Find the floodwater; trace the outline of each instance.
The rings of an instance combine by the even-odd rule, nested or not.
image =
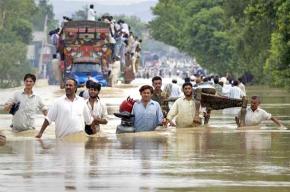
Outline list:
[[[11,116],[6,114],[0,114],[0,130],[8,137],[5,145],[0,147],[0,191],[142,191],[236,191],[240,192],[247,191],[290,191],[290,130],[279,130],[272,122],[267,121],[260,127],[253,127],[243,130],[237,130],[232,116],[221,111],[214,111],[208,127],[202,126],[198,128],[178,129],[171,127],[167,129],[161,128],[154,132],[116,135],[115,128],[119,121],[115,116],[109,115],[109,124],[101,127],[101,133],[93,137],[87,137],[83,135],[74,135],[63,140],[55,140],[53,126],[48,127],[41,140],[33,138],[37,131],[31,131],[20,133],[12,133],[9,128]],[[263,100],[262,107],[280,119],[286,126],[290,128],[290,95],[282,90],[263,87],[250,87],[246,90],[248,95],[261,95]],[[116,88],[103,88],[101,98],[107,103],[110,114],[118,109],[118,103],[128,96],[138,98],[138,86],[123,86]],[[48,105],[52,103],[54,98],[63,94],[56,86],[39,86],[34,89],[41,94]],[[8,97],[17,89],[0,90],[1,103]],[[43,118],[39,113],[37,123],[40,129]]]

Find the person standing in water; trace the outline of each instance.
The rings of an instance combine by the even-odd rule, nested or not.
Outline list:
[[[287,129],[278,119],[274,117],[269,113],[259,107],[261,103],[261,101],[260,97],[256,96],[252,96],[251,99],[251,106],[246,108],[245,122],[245,126],[255,126],[259,125],[262,121],[268,120],[272,120],[275,124],[279,126],[280,129]],[[239,112],[238,116],[235,117],[236,124],[237,124],[239,128],[241,125],[240,120],[241,116],[241,112]]]
[[[101,101],[98,95],[99,95],[101,89],[101,85],[99,83],[93,82],[92,82],[89,88],[89,99],[86,101],[87,105],[88,106],[92,116],[93,116],[95,120],[94,122],[91,126],[87,125],[86,125],[85,129],[87,134],[94,134],[100,130],[100,124],[107,124],[107,119],[106,119],[108,114],[107,112],[106,105],[102,102]]]
[[[72,79],[67,79],[65,82],[65,95],[59,98],[52,106],[49,110],[47,115],[38,134],[36,136],[37,138],[41,138],[46,128],[50,124],[54,121],[55,123],[55,134],[57,138],[61,138],[68,135],[84,131],[85,124],[90,126],[94,121],[93,117],[92,117],[89,109],[84,99],[76,95],[77,88],[77,84],[76,80]]]
[[[26,74],[24,77],[24,86],[25,86],[23,91],[19,91],[14,94],[13,97],[8,100],[4,107],[4,111],[5,111],[9,112],[13,106],[18,106],[18,110],[15,110],[14,113],[12,120],[12,124],[11,126],[13,130],[17,132],[31,129],[35,129],[35,117],[38,111],[42,111],[42,112],[45,116],[47,113],[47,108],[44,104],[40,96],[36,95],[33,91],[33,88],[35,84],[36,80],[36,76],[33,74]]]
[[[148,85],[143,85],[139,90],[141,96],[141,100],[135,102],[133,106],[132,113],[135,117],[134,118],[134,127],[136,132],[151,131],[155,130],[156,127],[164,122],[163,115],[161,109],[161,108],[158,102],[152,100],[153,89],[152,87]]]

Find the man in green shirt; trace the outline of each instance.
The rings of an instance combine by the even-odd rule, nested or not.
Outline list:
[[[161,107],[164,118],[167,114],[169,110],[168,103],[167,98],[168,100],[169,95],[168,95],[161,89],[162,85],[162,78],[158,76],[156,76],[152,78],[152,85],[154,88],[153,92],[152,97],[151,99],[157,102],[158,102]]]

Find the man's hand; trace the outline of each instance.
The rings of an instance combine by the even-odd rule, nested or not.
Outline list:
[[[193,120],[193,123],[197,124],[201,124],[201,120],[199,116],[197,115],[196,114]]]
[[[236,115],[235,117],[235,121],[238,127],[241,127],[241,123],[240,120]]]
[[[102,119],[98,117],[94,117],[94,122],[92,122],[96,125],[100,124]]]
[[[4,110],[3,108],[4,111],[9,112],[11,109],[13,105],[13,103],[6,103],[4,106]]]
[[[288,128],[286,126],[282,125],[278,128],[281,130],[287,130]]]
[[[42,137],[42,133],[39,132],[35,137],[37,138],[41,138]]]
[[[162,123],[163,127],[167,128],[169,120],[165,118],[162,120]]]

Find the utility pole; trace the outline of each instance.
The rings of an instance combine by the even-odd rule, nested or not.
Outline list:
[[[47,14],[45,17],[43,34],[42,44],[40,53],[40,57],[39,61],[38,74],[40,75],[42,74],[41,78],[46,78],[46,65],[44,65],[44,56],[47,56],[48,52],[49,51],[47,45],[47,21],[48,19]]]

